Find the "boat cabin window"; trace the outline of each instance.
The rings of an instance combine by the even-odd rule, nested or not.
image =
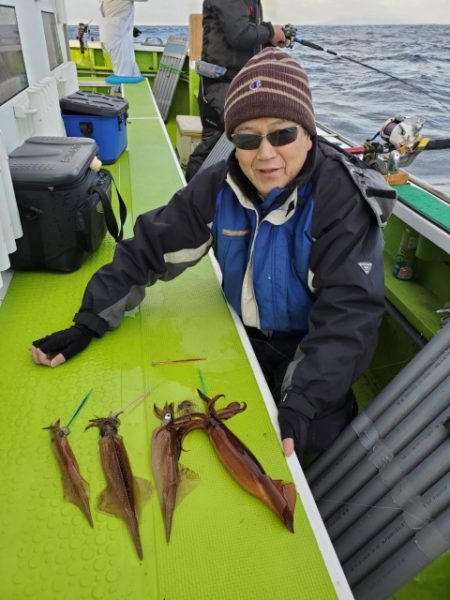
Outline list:
[[[0,105],[1,105],[28,87],[28,81],[21,44],[16,14],[14,7],[0,5]]]
[[[55,14],[50,12],[42,11],[44,30],[50,66],[50,70],[52,70],[59,65],[63,63],[63,57],[59,39],[57,29]]]

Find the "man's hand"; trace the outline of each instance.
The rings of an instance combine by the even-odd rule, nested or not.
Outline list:
[[[274,34],[272,38],[271,43],[274,47],[275,46],[282,48],[286,46],[286,38],[283,30],[281,26],[275,25],[273,25]]]
[[[293,453],[294,449],[294,439],[292,438],[286,438],[282,440],[283,450],[285,456],[289,456]]]
[[[31,349],[33,361],[37,364],[43,365],[51,367],[56,367],[65,362],[70,358],[83,350],[88,346],[95,334],[89,329],[82,325],[76,325],[67,329],[57,332],[33,342]]]
[[[283,407],[279,407],[278,418],[280,429],[284,455],[289,456],[295,451],[300,460],[303,455],[306,446],[308,433],[309,420],[301,415],[296,411],[288,407]]]

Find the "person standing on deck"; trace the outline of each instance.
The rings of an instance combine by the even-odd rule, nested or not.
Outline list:
[[[99,5],[102,18],[99,25],[101,42],[104,49],[111,59],[114,74],[120,77],[141,77],[140,71],[135,59],[133,43],[134,17],[135,13],[134,6],[134,0],[99,0]],[[138,1],[148,1],[146,0],[135,0]]]
[[[186,171],[186,180],[189,181],[196,173],[224,131],[224,121],[223,117],[225,96],[231,81],[247,61],[263,47],[270,44],[281,47],[285,45],[286,39],[281,27],[262,20],[262,8],[260,0],[203,0],[203,25],[202,61],[227,69],[221,77],[200,76],[200,86],[198,100],[200,115],[203,129],[201,142],[191,154]]]
[[[298,455],[326,450],[355,413],[355,403],[350,387],[369,365],[377,343],[378,326],[384,310],[383,241],[381,231],[392,210],[396,194],[380,174],[317,135],[308,77],[300,65],[285,52],[269,47],[253,57],[231,82],[225,101],[225,131],[236,148],[230,157],[200,172],[163,207],[145,213],[137,218],[133,238],[118,243],[113,261],[96,272],[87,286],[74,326],[33,342],[32,353],[34,362],[54,368],[85,348],[89,343],[120,324],[125,311],[136,307],[144,297],[146,288],[159,280],[169,281],[200,260],[212,248],[222,271],[224,296],[242,320],[278,407],[280,428],[286,455],[295,449]]]

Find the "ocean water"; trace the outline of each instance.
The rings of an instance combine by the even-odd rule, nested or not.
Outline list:
[[[374,136],[387,119],[396,115],[415,116],[424,120],[422,134],[433,139],[450,139],[450,25],[363,25],[359,26],[299,26],[297,35],[302,39],[307,40],[401,78],[422,89],[424,94],[397,80],[346,60],[296,44],[289,52],[302,64],[309,76],[317,120],[344,135],[357,145]],[[407,169],[413,174],[450,195],[450,150],[423,151]],[[142,32],[136,41],[141,42],[149,38],[163,44],[171,34],[188,36],[188,28],[180,26],[137,26]],[[98,40],[98,28],[91,27],[91,37]],[[76,38],[76,27],[70,27],[70,36]]]

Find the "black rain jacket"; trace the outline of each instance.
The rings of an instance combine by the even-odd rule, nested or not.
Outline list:
[[[309,264],[309,284],[314,297],[309,316],[309,328],[300,343],[297,354],[289,368],[284,383],[283,407],[293,410],[306,422],[331,415],[344,406],[351,386],[368,367],[376,346],[378,326],[384,309],[383,260],[382,254],[383,242],[381,231],[391,213],[396,195],[380,175],[361,162],[316,136],[304,167],[282,197],[309,182],[313,190],[314,206],[311,227],[312,246]],[[160,280],[169,281],[199,261],[215,245],[212,232],[218,193],[223,187],[232,185],[242,197],[257,203],[257,195],[232,154],[228,162],[222,161],[200,172],[164,206],[137,217],[133,237],[117,244],[113,261],[96,272],[87,287],[80,310],[75,316],[75,322],[87,326],[99,336],[120,324],[125,311],[136,307],[145,296],[145,288]]]
[[[262,8],[259,0],[203,0],[203,34],[202,59],[207,62],[222,66],[227,68],[227,78],[232,79],[253,55],[257,52],[272,39],[274,31],[271,23],[262,21]]]

